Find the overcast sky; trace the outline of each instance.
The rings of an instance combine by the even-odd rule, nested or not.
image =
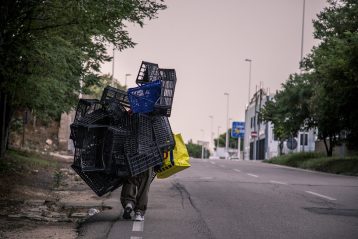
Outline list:
[[[224,133],[226,128],[226,110],[227,98],[223,92],[229,92],[229,117],[236,121],[243,121],[245,117],[245,106],[248,101],[249,75],[249,63],[244,61],[246,57],[252,59],[251,96],[254,92],[256,85],[263,83],[264,88],[269,88],[271,92],[275,92],[291,73],[299,72],[298,68],[300,59],[303,0],[166,0],[167,9],[159,13],[158,18],[147,22],[143,28],[132,25],[127,26],[130,35],[137,44],[135,48],[115,53],[115,66],[114,77],[124,84],[126,74],[132,74],[127,79],[128,87],[134,87],[141,60],[158,63],[161,68],[175,68],[177,75],[177,82],[172,113],[170,120],[172,128],[175,133],[182,133],[184,140],[210,140],[211,122],[209,115],[213,116],[213,133],[216,138],[220,126],[220,133]],[[326,4],[326,0],[306,0],[304,40],[304,54],[309,53],[313,45],[317,44],[312,35],[313,31],[312,21]],[[113,64],[109,63],[102,66],[102,73],[111,73]]]

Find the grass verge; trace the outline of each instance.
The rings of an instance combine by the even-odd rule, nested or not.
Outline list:
[[[266,161],[265,162],[269,163],[282,165],[300,168],[325,172],[337,174],[341,174],[354,176],[358,176],[358,156],[348,157],[344,158],[334,157],[327,157],[321,154],[309,152],[302,153],[294,153],[276,157]]]
[[[47,169],[51,168],[53,169],[57,169],[59,165],[57,161],[51,160],[44,156],[38,154],[20,151],[12,150],[8,150],[6,153],[5,159],[0,161],[0,173],[13,172],[26,170],[41,169]]]

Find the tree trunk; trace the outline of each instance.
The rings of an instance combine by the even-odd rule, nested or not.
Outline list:
[[[323,141],[325,146],[327,156],[329,156],[329,149],[327,144],[326,137],[323,137]]]
[[[280,140],[279,147],[279,156],[281,156],[283,151],[283,142],[285,142]]]
[[[11,98],[6,94],[2,92],[0,92],[0,159],[4,159],[5,153],[7,146],[8,139],[10,126],[10,122],[12,115],[13,112],[11,108]]]
[[[327,145],[326,137],[323,137],[323,139],[326,151],[327,156],[330,157],[333,155],[333,147],[332,138],[331,136],[327,137],[329,138],[329,145]]]
[[[328,158],[329,157],[332,157],[333,153],[333,149],[334,145],[332,138],[332,136],[329,136],[329,149],[327,153]]]

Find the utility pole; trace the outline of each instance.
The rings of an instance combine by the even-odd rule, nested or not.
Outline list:
[[[229,142],[229,137],[228,133],[229,129],[229,118],[228,120],[229,116],[229,93],[225,93],[223,94],[227,96],[227,109],[226,126],[226,135],[225,150],[226,152],[225,159],[228,159],[229,154],[228,150]]]
[[[112,62],[112,68],[111,83],[112,87],[114,84],[114,73],[115,59],[115,48],[113,47]]]

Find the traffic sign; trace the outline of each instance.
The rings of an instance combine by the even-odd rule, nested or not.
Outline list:
[[[257,137],[257,132],[256,131],[252,131],[251,134],[252,139],[253,138]]]
[[[231,137],[234,138],[242,138],[244,137],[245,129],[245,122],[233,122],[232,124]]]
[[[297,148],[297,144],[298,144],[296,139],[292,137],[291,137],[288,139],[287,140],[286,144],[288,149],[293,150],[295,150]]]

